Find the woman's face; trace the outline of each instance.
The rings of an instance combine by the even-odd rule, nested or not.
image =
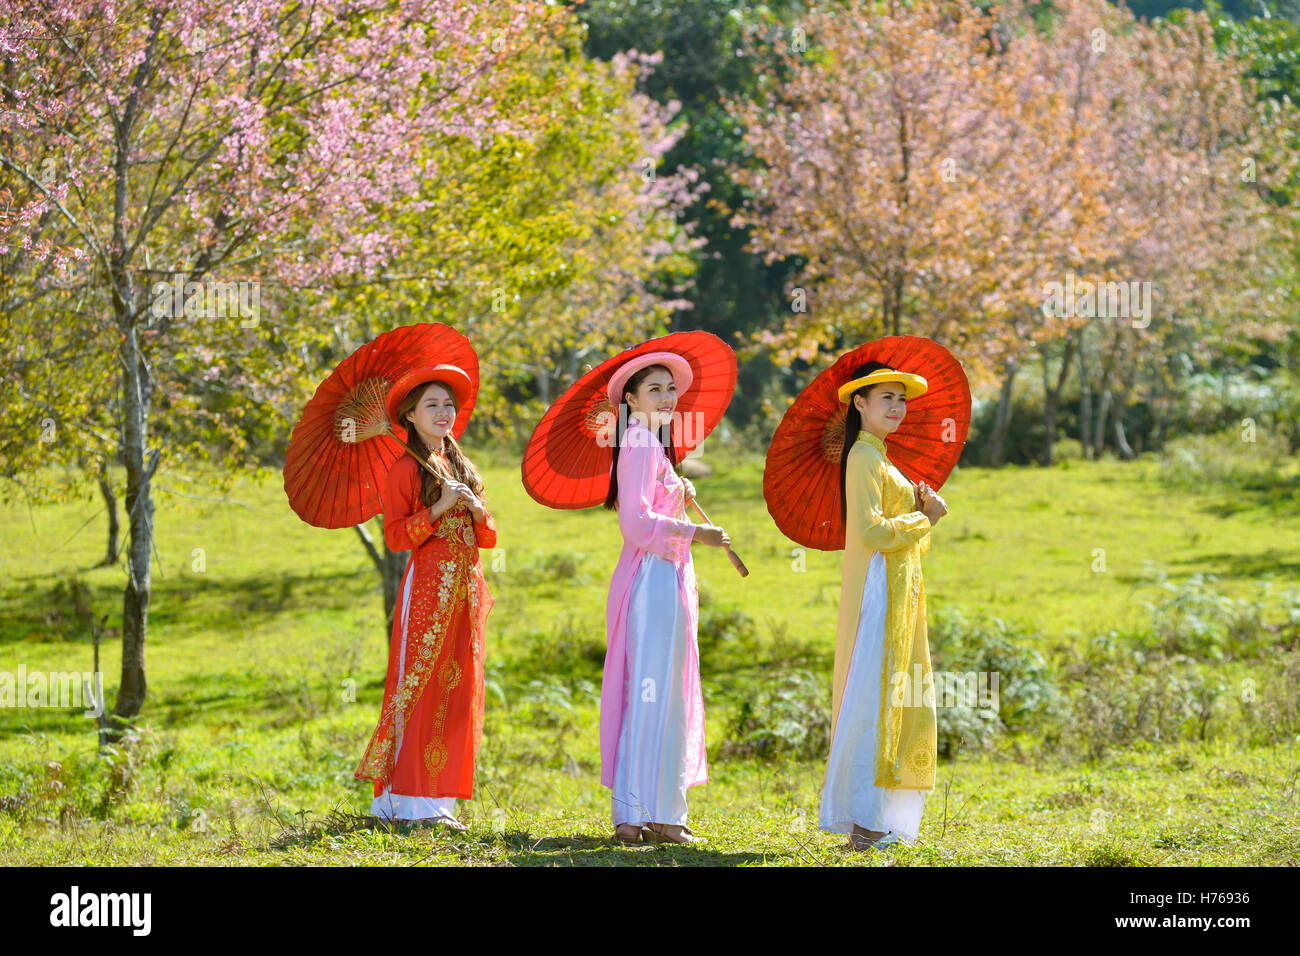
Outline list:
[[[855,395],[853,400],[861,416],[864,428],[881,437],[890,434],[898,428],[906,413],[906,392],[904,386],[898,383],[885,382],[871,386],[866,395]]]
[[[638,386],[635,392],[624,392],[630,414],[638,418],[650,428],[656,430],[669,422],[677,402],[676,386],[671,374],[666,370],[657,368],[650,371]]]
[[[449,434],[456,418],[456,411],[453,394],[446,388],[437,382],[426,387],[415,407],[406,417],[407,421],[412,424],[428,448],[433,449],[441,447],[444,437]]]

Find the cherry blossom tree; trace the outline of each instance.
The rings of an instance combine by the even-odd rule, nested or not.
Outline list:
[[[197,376],[248,357],[254,377],[272,365],[259,345],[260,311],[270,300],[378,268],[401,249],[404,236],[384,211],[414,195],[423,179],[440,175],[428,142],[458,136],[477,143],[520,122],[495,109],[494,88],[499,65],[544,32],[554,10],[541,3],[474,0],[330,0],[306,6],[263,0],[144,0],[126,5],[107,0],[0,0],[0,173],[13,201],[0,227],[0,256],[21,250],[27,272],[54,286],[65,303],[74,299],[92,352],[84,356],[83,380],[91,387],[112,375],[119,399],[116,429],[127,478],[128,580],[124,591],[122,676],[114,716],[128,719],[139,713],[146,696],[145,653],[154,511],[150,487],[164,450],[154,427],[165,374]]]

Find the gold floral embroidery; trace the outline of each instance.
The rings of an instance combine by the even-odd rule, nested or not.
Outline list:
[[[425,765],[429,772],[435,776],[439,774],[445,766],[448,755],[447,749],[442,739],[435,739],[426,746],[424,754]]]
[[[432,729],[434,742],[426,750],[426,765],[435,776],[442,770],[447,758],[447,750],[444,737],[446,717],[453,689],[458,686],[461,676],[461,666],[453,657],[449,656],[438,670],[438,685],[436,689],[439,699],[438,707],[435,712]],[[441,755],[436,767],[429,765],[429,749],[436,745]]]
[[[407,529],[408,533],[417,548],[422,543],[434,532],[429,521],[427,508],[423,508],[408,518]]]
[[[356,776],[385,781],[390,779],[396,757],[394,750],[397,726],[409,723],[414,706],[433,671],[431,663],[438,658],[449,628],[452,603],[463,582],[469,578],[470,565],[457,561],[440,562],[440,578],[437,590],[438,605],[433,617],[435,624],[415,640],[411,655],[412,666],[403,676],[381,718],[381,725],[387,724],[385,739],[373,739],[356,772]]]
[[[412,640],[408,650],[409,672],[403,675],[380,719],[386,733],[376,732],[356,772],[356,777],[389,781],[394,767],[397,727],[406,725],[430,678],[435,678],[439,698],[435,714],[435,742],[428,744],[423,755],[425,765],[434,775],[444,769],[448,758],[444,733],[451,692],[463,679],[461,664],[451,656],[456,650],[448,649],[448,658],[435,668],[443,652],[455,604],[466,599],[470,615],[470,656],[475,699],[470,706],[475,750],[481,738],[484,700],[482,673],[484,635],[480,623],[481,605],[492,606],[478,557],[477,541],[471,515],[463,509],[456,509],[441,516],[432,526],[427,526],[427,538],[438,538],[447,542],[444,550],[417,547],[410,558],[417,564],[410,572],[437,583],[413,588],[408,611],[411,620],[430,621],[434,625]],[[490,528],[494,526],[489,514],[486,525]]]
[[[472,517],[464,508],[456,508],[443,515],[434,534],[439,538],[444,539],[458,548],[461,544],[470,547],[476,547],[476,540]]]

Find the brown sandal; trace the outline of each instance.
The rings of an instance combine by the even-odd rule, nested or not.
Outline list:
[[[884,838],[888,834],[881,834],[881,836],[873,837],[869,835],[878,831],[869,831],[855,824],[853,832],[849,834],[849,845],[851,849],[864,851],[868,849],[876,848],[876,842]]]
[[[614,838],[624,843],[631,844],[636,844],[641,843],[645,834],[645,829],[635,824],[628,823],[618,824],[614,831]],[[629,836],[628,830],[633,831]]]
[[[704,838],[696,836],[688,826],[682,825],[680,829],[680,833],[674,836],[668,833],[665,825],[650,823],[644,828],[644,837],[647,842],[656,844],[663,843],[669,843],[687,845],[707,842]]]

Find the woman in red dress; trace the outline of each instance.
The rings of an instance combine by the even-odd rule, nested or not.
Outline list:
[[[412,449],[454,480],[441,482],[408,454],[393,464],[383,490],[385,540],[393,551],[412,551],[405,570],[394,618],[381,718],[354,776],[375,781],[372,815],[394,821],[435,820],[457,829],[466,829],[455,817],[455,800],[472,798],[474,766],[483,726],[485,623],[494,601],[485,582],[477,548],[496,546],[496,527],[485,505],[482,479],[451,433],[458,411],[470,395],[471,383],[465,372],[455,366],[439,365],[415,370],[399,379],[388,396],[390,420],[407,428]]]

